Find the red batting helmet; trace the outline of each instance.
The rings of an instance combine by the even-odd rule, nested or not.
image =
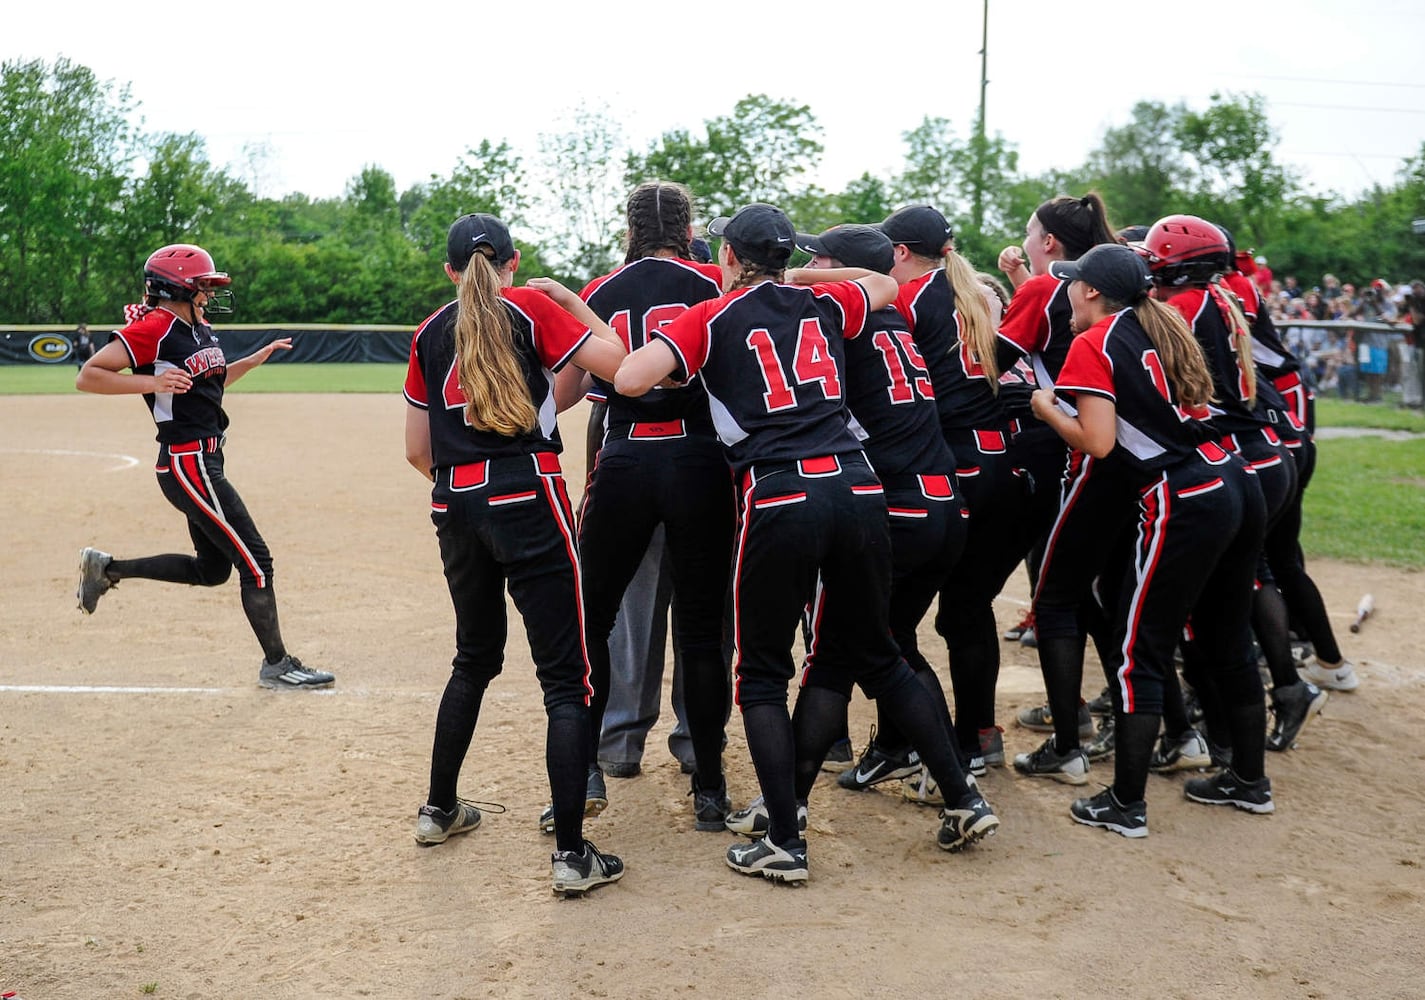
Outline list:
[[[229,285],[232,281],[227,273],[218,271],[210,254],[198,246],[186,244],[177,244],[163,247],[151,254],[144,265],[145,288],[148,294],[171,301],[191,301],[195,292],[202,291],[209,293],[209,301],[205,308],[206,312],[220,313],[231,312],[232,292],[215,292],[214,289]]]
[[[1161,285],[1173,286],[1210,281],[1212,277],[1233,269],[1232,250],[1226,237],[1220,228],[1198,217],[1189,215],[1173,215],[1161,219],[1152,226],[1141,245],[1155,282]]]

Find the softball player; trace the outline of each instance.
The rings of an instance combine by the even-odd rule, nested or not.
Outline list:
[[[999,374],[995,351],[995,332],[981,286],[967,262],[953,248],[953,232],[942,214],[931,206],[900,208],[878,226],[893,244],[894,262],[890,274],[900,283],[895,303],[924,360],[932,383],[941,431],[956,461],[958,481],[971,518],[958,572],[950,574],[941,593],[935,627],[948,645],[957,743],[962,757],[978,770],[976,759],[987,753],[1003,753],[994,719],[994,691],[999,665],[999,649],[991,603],[1023,553],[1013,554],[1004,546],[1004,538],[1018,536],[1026,499],[1026,482],[1009,459],[1009,421],[997,396]],[[874,780],[913,768],[902,748],[881,745],[878,735],[854,769],[840,776],[843,787],[865,787],[858,775]]]
[[[456,618],[456,656],[437,714],[427,803],[419,809],[414,838],[428,846],[479,826],[480,811],[457,797],[457,783],[488,683],[501,671],[506,637],[505,585],[524,620],[548,719],[546,750],[557,849],[552,857],[553,891],[573,896],[622,877],[622,860],[598,851],[581,834],[590,759],[589,674],[582,633],[583,608],[572,511],[561,472],[554,395],[555,375],[571,361],[608,379],[626,354],[614,335],[572,292],[547,279],[534,279],[527,288],[511,288],[520,257],[504,224],[492,216],[476,213],[458,218],[448,232],[446,273],[458,287],[458,298],[422,322],[413,338],[405,385],[407,461],[434,483],[431,509]]]
[[[1223,280],[1237,295],[1252,329],[1253,357],[1259,371],[1268,377],[1285,402],[1286,410],[1273,414],[1275,426],[1284,427],[1298,436],[1296,446],[1291,448],[1297,467],[1297,486],[1288,506],[1266,541],[1265,552],[1273,575],[1293,619],[1301,625],[1314,650],[1314,660],[1306,669],[1307,679],[1322,687],[1345,691],[1354,690],[1359,682],[1353,667],[1342,655],[1318,588],[1306,571],[1299,539],[1304,492],[1314,473],[1316,450],[1314,442],[1314,396],[1300,375],[1300,363],[1280,339],[1256,283],[1240,270],[1232,270]],[[1268,739],[1269,750],[1287,749],[1296,733],[1283,731]],[[1223,230],[1231,246],[1232,237]]]
[[[1132,495],[1116,474],[1113,464],[1081,453],[1070,455],[1057,434],[1037,420],[1027,419],[1014,439],[1012,453],[1033,484],[1028,514],[1018,539],[1017,551],[1030,554],[1035,641],[1048,700],[1047,710],[1037,707],[1021,712],[1016,721],[1030,729],[1052,729],[1053,735],[1032,753],[1017,755],[1013,764],[1020,773],[1076,784],[1085,783],[1089,762],[1079,743],[1094,733],[1081,693],[1087,615],[1092,615],[1089,586],[1103,566],[1107,548],[1104,541],[1127,523],[1132,513]],[[1040,204],[1028,219],[1022,248],[1009,248],[1000,254],[1000,265],[1017,288],[1000,327],[1000,363],[1005,366],[1020,356],[1029,362],[1039,389],[1054,387],[1075,334],[1067,286],[1051,273],[1052,263],[1078,259],[1094,246],[1117,243],[1103,200],[1093,192],[1081,197],[1059,196]]]
[[[967,534],[968,514],[955,488],[955,460],[940,432],[933,385],[924,357],[897,309],[889,306],[871,313],[860,336],[845,341],[845,398],[853,429],[885,490],[892,547],[892,572],[889,602],[890,630],[901,652],[950,727],[950,715],[939,679],[919,649],[915,630],[958,562]],[[841,225],[814,236],[798,234],[797,247],[813,255],[809,270],[848,267],[889,274],[895,259],[890,239],[875,226]],[[858,767],[843,771],[838,781],[843,787],[864,788],[886,778],[911,775],[885,764],[895,755],[919,772],[919,761],[890,719],[881,715],[871,747],[904,748],[890,756],[869,748]],[[816,633],[821,621],[814,604],[810,617],[812,640],[802,685],[827,686],[849,698],[852,678],[836,671],[819,669],[814,654]],[[796,712],[815,701],[798,699]]]
[[[1214,666],[1236,751],[1232,768],[1185,784],[1185,795],[1194,801],[1235,806],[1257,814],[1274,811],[1270,782],[1262,773],[1265,716],[1260,678],[1251,651],[1246,595],[1251,590],[1265,516],[1261,490],[1241,459],[1215,444],[1206,421],[1214,384],[1201,350],[1179,315],[1148,296],[1151,279],[1142,259],[1130,248],[1112,245],[1095,247],[1075,262],[1055,262],[1050,272],[1068,284],[1075,325],[1084,331],[1072,343],[1055,388],[1036,391],[1033,411],[1072,447],[1100,459],[1113,451],[1137,490],[1137,523],[1128,563],[1114,587],[1117,696],[1115,779],[1101,794],[1074,801],[1070,811],[1076,821],[1138,838],[1148,834],[1144,794],[1149,765],[1161,718],[1164,678],[1174,671],[1173,652],[1191,611],[1195,636]]]
[[[820,703],[799,712],[795,729],[786,708],[788,683],[796,672],[790,646],[804,607],[814,596],[820,619],[814,654],[819,665],[844,671],[880,702],[913,744],[946,795],[939,844],[952,851],[994,831],[999,821],[957,770],[955,752],[938,714],[890,638],[888,603],[891,561],[884,490],[845,421],[843,340],[862,335],[868,313],[892,302],[896,283],[879,273],[804,287],[781,283],[796,233],[784,214],[770,205],[754,204],[709,225],[710,234],[724,238],[719,253],[727,295],[693,306],[622,363],[614,386],[624,396],[640,396],[670,375],[684,380],[701,373],[724,449],[742,485],[742,516],[733,581],[736,660],[734,690],[768,815],[766,836],[727,849],[727,864],[741,873],[800,882],[808,877],[806,842],[801,835],[799,800],[808,794],[846,704],[838,692],[808,687],[801,694]],[[794,283],[847,273],[811,271],[788,275]]]
[[[586,607],[586,632],[593,682],[592,721],[596,743],[609,697],[611,632],[622,600],[658,527],[662,525],[676,598],[674,638],[682,658],[685,705],[696,764],[691,784],[697,830],[723,830],[729,806],[721,759],[728,700],[727,666],[722,653],[722,628],[736,516],[734,486],[714,431],[706,393],[696,379],[684,386],[657,388],[638,398],[623,398],[601,379],[599,387],[608,400],[602,445],[585,494],[579,536]],[[624,266],[593,281],[580,294],[595,314],[610,325],[630,350],[638,349],[691,305],[721,295],[721,268],[687,260],[692,218],[692,200],[681,186],[651,181],[635,190],[628,201],[629,249]]]
[[[1158,220],[1150,229],[1142,245],[1156,284],[1155,294],[1184,316],[1205,354],[1214,379],[1213,425],[1223,432],[1222,446],[1244,458],[1261,486],[1267,509],[1267,531],[1274,532],[1297,491],[1295,462],[1277,427],[1296,434],[1281,418],[1287,404],[1268,380],[1258,380],[1250,328],[1237,300],[1214,279],[1233,268],[1232,252],[1221,229],[1195,216],[1177,215]],[[1278,716],[1277,741],[1285,747],[1312,715],[1319,711],[1327,696],[1317,687],[1300,679],[1291,660],[1286,617],[1264,560],[1257,577],[1262,583],[1252,597],[1254,629],[1273,675],[1273,703]],[[1196,656],[1202,648],[1190,643],[1184,648],[1185,672],[1200,695],[1210,735],[1219,746],[1227,728],[1212,691],[1210,669]],[[1175,708],[1170,723],[1183,724]]]
[[[100,597],[123,579],[140,578],[202,586],[222,585],[237,567],[243,610],[264,652],[258,684],[286,691],[331,686],[334,675],[307,667],[286,651],[279,627],[270,553],[237,491],[225,477],[223,448],[228,418],[222,407],[224,389],[278,351],[291,349],[290,338],[277,339],[251,355],[229,364],[206,315],[232,312],[229,274],[217,271],[211,256],[200,247],[181,243],[156,250],[144,264],[144,302],[124,309],[128,323],[82,367],[75,384],[79,390],[101,394],[143,394],[158,429],[159,452],[155,470],[164,497],[185,516],[196,554],[117,559],[93,547],[82,550],[77,598],[80,610],[92,615]]]

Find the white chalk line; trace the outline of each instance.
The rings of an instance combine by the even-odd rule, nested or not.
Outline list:
[[[237,695],[253,691],[267,691],[259,685],[237,688],[225,688],[158,686],[69,685],[22,684],[0,684],[0,693],[33,694],[126,695]],[[306,696],[321,696],[332,697],[340,695],[359,698],[374,697],[411,697],[427,699],[439,697],[440,691],[382,690],[358,688],[330,688],[302,692]]]
[[[84,457],[114,459],[119,460],[119,464],[113,466],[104,471],[120,471],[138,466],[142,462],[139,458],[122,453],[115,453],[62,449],[0,449],[0,453],[7,454],[25,454],[67,457]]]

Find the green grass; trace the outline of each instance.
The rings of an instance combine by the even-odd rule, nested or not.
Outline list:
[[[1409,431],[1419,433],[1425,433],[1425,413],[1417,409],[1406,409],[1391,403],[1360,403],[1319,395],[1316,402],[1317,426],[1322,427],[1359,427]]]
[[[1405,568],[1425,568],[1425,439],[1393,441],[1370,437],[1319,441],[1316,473],[1305,495],[1302,544],[1307,556],[1379,563]]]
[[[261,366],[248,374],[233,387],[234,392],[303,393],[400,393],[405,377],[405,364],[352,363],[332,364],[276,364]],[[58,394],[74,392],[75,367],[71,365],[36,365],[0,366],[0,395],[35,394]]]

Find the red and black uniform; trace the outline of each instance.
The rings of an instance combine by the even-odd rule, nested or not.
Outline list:
[[[734,485],[713,427],[706,391],[696,378],[684,386],[653,389],[637,399],[620,396],[605,382],[594,379],[607,401],[603,441],[585,493],[579,537],[587,615],[586,630],[593,684],[593,735],[597,741],[611,684],[609,641],[622,599],[658,526],[663,525],[674,590],[675,639],[682,657],[689,726],[704,788],[721,785],[720,753],[727,710],[727,679],[721,639],[736,520]],[[589,284],[580,294],[593,311],[614,329],[631,353],[649,342],[655,333],[695,304],[721,295],[721,268],[672,258],[648,257],[627,264]]]
[[[536,427],[515,437],[473,428],[466,419],[466,398],[459,384],[454,342],[454,301],[421,323],[413,338],[404,393],[409,404],[428,411],[434,482],[431,506],[457,622],[455,669],[486,683],[501,672],[505,639],[505,584],[525,621],[546,708],[565,702],[587,703],[589,690],[582,632],[582,608],[573,515],[557,455],[562,451],[553,396],[553,378],[592,333],[542,293],[525,287],[502,290],[527,388],[539,417]]]
[[[507,629],[505,586],[523,619],[548,718],[546,761],[552,793],[556,839],[560,850],[582,850],[582,820],[589,751],[589,669],[584,649],[583,610],[574,520],[558,457],[561,450],[553,393],[554,373],[564,366],[593,333],[536,289],[503,288],[500,293],[512,326],[514,345],[538,419],[532,430],[512,436],[471,427],[459,379],[453,332],[458,307],[453,301],[424,321],[414,333],[403,394],[410,405],[427,411],[434,478],[431,509],[456,620],[456,654],[437,717],[428,802],[443,809],[454,808],[459,771],[472,738],[485,688],[502,670]]]
[[[966,758],[979,753],[979,732],[994,727],[994,696],[999,666],[999,644],[991,602],[1024,554],[1013,541],[1023,534],[1029,499],[1029,481],[1010,455],[1010,421],[996,390],[968,342],[963,339],[952,286],[942,270],[934,270],[901,285],[896,304],[928,364],[936,396],[942,433],[954,456],[963,499],[970,514],[967,537],[956,572],[946,577],[934,626],[947,643],[955,705],[956,740]]]
[[[1174,671],[1173,654],[1191,612],[1195,639],[1216,671],[1219,690],[1228,704],[1252,706],[1262,713],[1263,694],[1250,645],[1249,607],[1265,514],[1260,488],[1242,460],[1211,441],[1205,412],[1183,409],[1165,375],[1161,359],[1131,309],[1101,320],[1074,340],[1055,390],[1070,402],[1090,393],[1113,401],[1117,416],[1117,445],[1113,454],[1136,490],[1137,514],[1130,555],[1107,589],[1115,594],[1114,638],[1118,694],[1125,714],[1161,715],[1165,677]],[[1245,780],[1261,776],[1262,725],[1259,714],[1257,742],[1234,767]],[[1142,787],[1118,790],[1121,801],[1142,798]],[[1146,746],[1141,761],[1146,775]],[[1156,720],[1148,739],[1156,735]]]
[[[1337,663],[1343,659],[1320,592],[1305,570],[1304,557],[1299,541],[1304,493],[1314,473],[1317,452],[1313,437],[1315,418],[1314,395],[1302,378],[1300,362],[1281,341],[1255,283],[1238,271],[1223,278],[1230,289],[1237,294],[1252,329],[1252,353],[1259,377],[1269,380],[1284,402],[1284,410],[1268,408],[1267,415],[1295,460],[1297,477],[1293,493],[1267,535],[1264,552],[1272,576],[1293,618],[1300,624],[1322,662]],[[1289,676],[1278,666],[1273,674],[1281,672],[1284,680]]]
[[[891,638],[888,609],[892,559],[883,487],[847,424],[844,340],[864,336],[868,305],[863,288],[852,281],[801,287],[763,282],[696,306],[654,334],[677,356],[676,377],[702,376],[719,436],[741,481],[741,519],[734,570],[735,694],[769,813],[769,837],[779,845],[797,840],[796,798],[807,794],[828,748],[844,728],[845,699],[837,693],[806,687],[799,698],[795,733],[786,710],[788,683],[796,673],[790,643],[808,602],[818,607],[815,656],[819,665],[848,674],[885,707],[917,749],[950,800],[963,794],[964,783],[941,720]],[[830,698],[823,711],[803,711],[803,701]]]
[[[186,372],[193,381],[187,393],[150,393],[143,395],[156,423],[159,452],[155,470],[165,498],[187,518],[196,557],[154,557],[150,559],[115,562],[112,568],[126,577],[139,577],[208,586],[224,583],[236,566],[243,589],[270,588],[273,567],[270,553],[237,492],[224,475],[223,445],[229,420],[222,406],[227,371],[225,355],[211,326],[204,321],[193,326],[166,309],[155,308],[113,334],[126,351],[134,374],[159,375],[174,368]],[[280,649],[274,658],[265,639],[264,646],[271,663],[281,658]]]

